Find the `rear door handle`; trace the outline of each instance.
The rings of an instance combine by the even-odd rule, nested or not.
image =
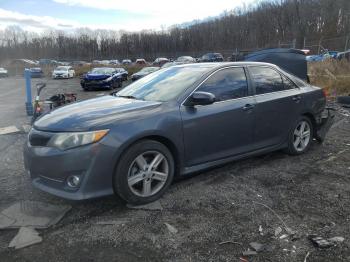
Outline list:
[[[252,110],[255,106],[256,105],[250,104],[246,104],[242,109],[245,111]]]
[[[295,95],[297,96],[293,96],[292,100],[296,102],[299,102],[301,100],[301,96],[299,95]]]

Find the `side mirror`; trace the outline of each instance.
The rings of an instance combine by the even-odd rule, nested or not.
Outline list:
[[[215,101],[215,95],[211,93],[198,91],[199,92],[194,92],[190,97],[188,101],[188,105],[194,106],[197,105],[206,105],[213,104]]]

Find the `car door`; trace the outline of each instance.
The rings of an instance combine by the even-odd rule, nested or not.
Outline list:
[[[291,127],[301,113],[301,100],[300,89],[288,78],[275,68],[267,66],[249,66],[248,68],[250,77],[254,86],[255,91],[256,107],[255,113],[256,119],[254,129],[254,144],[256,149],[279,145],[286,141],[289,132]]]
[[[227,157],[243,153],[248,152],[253,141],[254,106],[255,102],[254,97],[250,93],[244,67],[231,67],[218,70],[208,78],[198,87],[196,91],[210,92],[216,96],[216,102],[212,104],[203,106],[188,106],[182,105],[180,109],[183,123],[183,132],[185,148],[185,157],[187,166],[191,166],[209,161],[219,160]]]

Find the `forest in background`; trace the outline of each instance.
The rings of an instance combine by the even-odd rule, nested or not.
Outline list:
[[[182,55],[198,56],[206,52],[227,50],[231,53],[236,50],[243,50],[282,46],[286,43],[297,48],[304,48],[306,43],[312,43],[316,45],[326,39],[333,39],[325,47],[341,51],[346,48],[350,48],[350,0],[263,0],[254,5],[238,8],[224,13],[217,17],[180,25],[175,25],[170,28],[158,31],[145,31],[135,32],[100,30],[92,30],[84,28],[77,29],[73,32],[50,31],[40,34],[24,31],[14,25],[0,32],[0,59],[3,61],[16,58],[36,59],[45,58],[60,60],[83,60],[90,61],[96,59],[118,59],[142,57],[151,60],[158,56],[175,57]]]

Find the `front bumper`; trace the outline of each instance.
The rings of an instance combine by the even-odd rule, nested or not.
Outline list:
[[[58,149],[47,147],[31,146],[28,142],[24,147],[24,162],[25,168],[31,179],[34,186],[39,189],[46,192],[66,199],[75,200],[80,200],[99,197],[113,194],[113,188],[112,184],[115,159],[115,149],[102,143],[98,143],[87,145],[64,151]],[[72,175],[77,175],[81,177],[81,184],[76,188],[72,188],[67,185],[67,178]]]
[[[315,137],[318,141],[323,142],[325,139],[326,135],[333,124],[334,122],[335,115],[334,113],[335,109],[327,107],[321,116],[315,132]]]
[[[55,79],[67,79],[70,77],[67,75],[53,75],[52,77]]]
[[[108,88],[112,87],[112,83],[111,81],[107,82],[103,80],[94,80],[90,81],[82,80],[81,82],[81,86],[84,88]]]

